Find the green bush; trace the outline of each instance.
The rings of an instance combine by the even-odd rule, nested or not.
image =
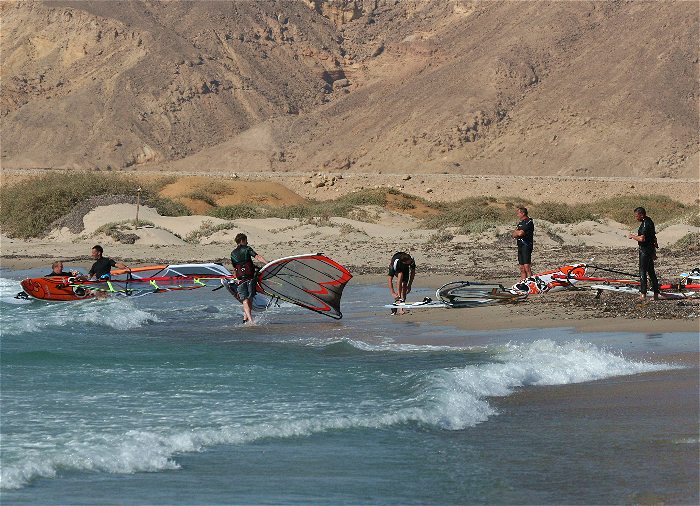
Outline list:
[[[190,193],[187,197],[191,199],[198,200],[202,201],[212,206],[212,207],[216,207],[217,205],[216,201],[208,194],[201,191]]]
[[[570,205],[565,203],[551,202],[543,202],[533,206],[529,213],[534,217],[554,223],[564,224],[571,223],[579,223],[584,221],[595,220],[596,216],[589,207],[591,205]]]
[[[244,218],[254,218],[267,217],[266,213],[266,209],[247,204],[239,204],[239,205],[215,207],[208,212],[209,216],[230,220]]]
[[[116,194],[136,194],[137,184],[115,177],[90,173],[56,173],[20,182],[0,192],[0,225],[4,233],[11,237],[27,238],[41,236],[53,221],[65,215],[77,204],[93,196]]]
[[[67,214],[77,205],[92,197],[104,195],[137,195],[137,191],[140,186],[138,182],[124,177],[84,172],[54,173],[20,182],[10,187],[4,187],[0,193],[0,226],[5,234],[11,237],[26,238],[41,236],[52,222]],[[142,203],[156,208],[161,215],[177,216],[190,214],[187,208],[168,199],[161,198],[156,195],[161,182],[142,188]]]
[[[700,250],[700,234],[696,232],[692,232],[685,235],[673,244],[672,248],[678,249],[695,251]]]
[[[143,205],[155,208],[158,213],[162,216],[187,216],[192,215],[190,211],[185,205],[167,198],[157,196],[147,196],[143,201]]]
[[[649,216],[653,219],[656,224],[660,224],[673,219],[683,214],[687,208],[683,204],[665,196],[652,195],[650,196],[624,196],[601,200],[585,205],[590,208],[592,212],[601,217],[608,218],[620,223],[632,226],[637,223],[634,216],[634,209],[641,206],[645,208]]]
[[[488,226],[515,222],[515,208],[524,202],[511,199],[506,199],[499,201],[492,197],[472,197],[449,203],[442,203],[432,206],[441,212],[423,220],[422,227],[429,228],[459,227],[465,231],[474,230]]]

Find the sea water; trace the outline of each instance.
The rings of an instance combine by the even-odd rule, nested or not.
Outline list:
[[[678,468],[673,460],[662,471],[653,459],[671,444],[697,454],[697,435],[670,426],[660,438],[659,423],[629,420],[630,426],[611,430],[605,416],[582,410],[559,409],[540,402],[503,403],[514,395],[575,384],[590,385],[613,378],[645,378],[684,367],[671,361],[641,359],[629,348],[648,338],[629,334],[585,335],[569,329],[502,331],[471,333],[447,327],[431,328],[387,315],[385,287],[349,284],[343,297],[343,320],[335,321],[290,305],[258,313],[256,327],[243,326],[241,307],[223,290],[202,289],[137,297],[62,303],[1,304],[1,386],[0,499],[7,504],[221,503],[432,504],[500,503],[629,503],[648,497],[669,502],[697,502],[697,467]],[[663,348],[672,338],[674,350],[697,350],[697,336],[682,334],[656,335],[654,345]],[[38,271],[2,272],[0,291],[5,301],[19,290],[17,280]],[[404,344],[411,342],[464,342],[459,346]]]

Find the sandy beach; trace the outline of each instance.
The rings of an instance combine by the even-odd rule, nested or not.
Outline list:
[[[333,217],[321,221],[275,218],[251,218],[228,220],[196,213],[197,205],[188,200],[192,188],[211,188],[217,177],[184,175],[176,178],[161,193],[195,207],[192,216],[160,216],[155,209],[145,206],[138,207],[139,227],[134,226],[138,206],[128,203],[97,205],[69,216],[43,238],[24,240],[0,235],[0,268],[13,270],[49,266],[54,259],[63,259],[67,264],[86,271],[92,262],[88,255],[93,244],[102,244],[106,255],[134,266],[191,262],[218,262],[230,267],[229,256],[236,233],[246,232],[253,247],[269,260],[293,254],[322,252],[346,266],[355,276],[354,282],[386,285],[386,264],[395,251],[410,251],[418,265],[414,288],[434,290],[445,283],[457,280],[496,282],[508,288],[518,280],[515,243],[509,236],[513,224],[486,228],[483,232],[461,235],[453,230],[421,228],[421,217],[429,210],[368,206],[365,211],[373,218],[367,220]],[[634,298],[609,293],[596,300],[593,292],[559,293],[531,297],[525,304],[464,310],[414,311],[402,319],[427,325],[453,325],[467,329],[494,329],[568,326],[590,330],[698,331],[700,321],[697,301],[662,301],[645,308],[637,307]],[[567,224],[543,222],[534,216],[537,228],[533,272],[540,272],[573,262],[584,262],[635,274],[637,268],[637,247],[627,237],[633,227],[607,220]],[[242,175],[225,180],[228,190],[217,194],[224,204],[236,204],[243,193],[252,202],[293,205],[311,196],[321,199],[371,188],[369,176],[358,174],[338,177],[320,174],[281,177]],[[471,192],[488,195],[542,183],[543,178],[430,176],[433,188],[428,193],[424,175],[383,177],[409,195],[423,196],[435,200],[455,198],[465,193],[450,191],[457,181],[468,186]],[[660,249],[656,266],[660,279],[673,282],[680,274],[698,265],[697,250],[674,247],[683,236],[700,231],[699,227],[678,223],[665,226],[657,232]],[[548,178],[547,191],[557,195],[569,194],[580,200],[592,199],[592,193],[573,191],[582,184],[591,187],[598,198],[623,195],[633,184],[623,179]],[[636,183],[637,188],[652,188],[658,193],[693,201],[687,182],[647,180]],[[126,244],[104,230],[115,223],[133,238]],[[14,172],[3,179],[4,192],[29,174]],[[548,198],[548,194],[533,194],[533,198]]]

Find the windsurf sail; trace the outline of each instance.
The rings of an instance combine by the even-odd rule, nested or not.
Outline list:
[[[443,302],[449,304],[454,307],[472,307],[479,304],[500,302],[501,303],[513,303],[521,301],[527,298],[528,293],[517,292],[506,290],[501,284],[494,284],[465,281],[456,281],[444,285],[436,291],[436,296]]]
[[[259,290],[269,295],[332,318],[337,319],[342,318],[340,305],[343,289],[353,276],[347,269],[333,260],[321,254],[303,254],[278,259],[270,262],[261,268],[258,279],[258,286]]]

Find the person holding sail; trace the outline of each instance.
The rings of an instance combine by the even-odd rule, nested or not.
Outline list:
[[[252,300],[255,295],[256,279],[256,270],[253,259],[264,264],[268,262],[263,257],[255,252],[253,248],[248,245],[247,236],[243,233],[238,233],[235,238],[236,247],[231,253],[231,259],[238,283],[237,290],[238,298],[241,302],[243,306],[244,316],[244,323],[249,324],[253,324],[252,313]]]

